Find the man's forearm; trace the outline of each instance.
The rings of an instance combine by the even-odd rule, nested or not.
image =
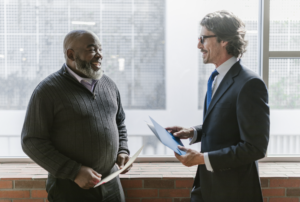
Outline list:
[[[81,164],[65,156],[57,151],[52,145],[50,141],[32,137],[28,137],[25,136],[22,141],[22,146],[23,150],[31,159],[50,173],[55,177],[59,178],[66,179],[74,180],[81,167]]]

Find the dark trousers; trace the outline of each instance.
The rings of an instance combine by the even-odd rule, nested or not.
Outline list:
[[[46,190],[48,193],[48,198],[49,202],[121,202],[125,201],[123,190],[121,185],[119,177],[118,177],[103,185],[93,188],[88,189],[88,190],[80,188],[76,183],[72,181],[67,179],[63,179],[55,178],[49,174],[47,181]]]

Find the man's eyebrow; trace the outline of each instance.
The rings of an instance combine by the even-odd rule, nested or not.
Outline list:
[[[96,45],[94,44],[90,44],[86,47],[88,48],[93,46],[96,47]]]
[[[87,48],[94,47],[99,47],[101,50],[101,45],[91,44],[90,43],[87,47]]]

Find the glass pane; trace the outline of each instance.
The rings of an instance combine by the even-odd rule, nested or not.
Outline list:
[[[4,36],[2,35],[0,35],[0,78],[6,77],[5,76],[6,69],[5,64],[5,48],[4,50],[5,45]]]
[[[102,46],[104,56],[103,67],[105,73],[115,81],[119,88],[125,110],[137,109],[142,110],[166,110],[165,71],[165,1],[157,0],[138,1],[128,0],[89,0],[85,1],[73,0],[68,1],[26,0],[22,1],[14,0],[8,1],[0,1],[0,15],[6,15],[0,18],[0,85],[1,89],[0,96],[0,120],[6,122],[3,127],[1,123],[0,132],[1,142],[6,146],[1,147],[0,156],[24,156],[20,143],[20,135],[27,105],[33,90],[39,82],[52,73],[60,69],[64,62],[62,47],[64,36],[70,31],[76,29],[91,30],[99,36]],[[152,140],[154,136],[147,128],[146,136],[136,135],[144,142],[151,142],[157,145],[156,141]],[[130,128],[128,132],[130,142],[138,141],[132,134]]]
[[[270,51],[300,51],[300,18],[299,20],[300,0],[271,0],[270,3]]]
[[[68,32],[70,23],[69,25],[68,21],[69,19],[68,16],[69,12],[68,11],[68,2],[66,1],[57,1],[39,0],[39,8],[38,23],[39,33],[43,33],[54,34],[60,33],[60,34]]]
[[[5,21],[3,17],[2,18],[3,15],[0,17],[0,34],[3,34],[4,32],[4,21]],[[4,2],[2,2],[4,1],[0,2],[0,13],[3,13],[4,15],[5,10],[4,12]],[[4,44],[3,45],[4,47]]]
[[[22,1],[16,0],[9,0],[11,1],[6,1],[6,22],[7,26],[6,28],[8,33],[35,33],[36,31],[37,26],[36,21],[36,0],[26,0]],[[3,5],[3,1],[1,1],[2,3]]]
[[[79,0],[70,0],[70,4],[68,6],[69,10],[70,8],[69,15],[69,21],[72,25],[69,25],[71,30],[78,29],[83,29],[92,31],[97,34],[99,34],[101,27],[100,20],[101,22],[101,14],[100,10],[102,9],[100,3],[100,1],[92,0],[87,0],[83,1]],[[64,7],[61,5],[62,8],[66,8]]]
[[[258,53],[258,1],[238,0],[221,1],[217,0],[212,0],[205,4],[204,14],[215,11],[220,10],[227,10],[231,11],[241,19],[245,24],[247,32],[245,38],[248,42],[247,50],[241,59],[242,64],[253,71],[259,74]],[[207,87],[207,83],[208,79],[212,72],[215,68],[215,66],[211,64],[203,64],[202,57],[202,53],[199,52],[199,65],[199,72],[198,70],[199,77],[198,84],[199,88],[198,95],[198,108],[203,109],[204,104],[204,100],[206,93]],[[201,26],[199,24],[199,35],[201,31]]]
[[[271,135],[268,152],[268,156],[300,156],[300,130],[299,126],[300,108],[300,59],[270,59],[269,64],[270,67],[269,72],[269,102],[271,110]]]

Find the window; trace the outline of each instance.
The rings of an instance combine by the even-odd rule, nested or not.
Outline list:
[[[300,22],[299,17],[300,1],[290,0],[285,1],[281,0],[272,0],[270,3],[270,25],[269,40],[270,58],[266,57],[269,63],[269,73],[268,77],[269,89],[269,100],[271,112],[271,133],[268,154],[268,156],[300,156],[300,130],[298,125],[300,114]]]
[[[300,156],[300,130],[297,122],[300,115],[300,23],[297,17],[300,9],[299,0],[226,0],[193,0],[188,2],[157,0],[88,0],[84,1],[74,0],[55,0],[51,1],[41,0],[2,0],[0,4],[0,144],[0,157],[26,157],[21,148],[20,137],[27,105],[33,90],[39,82],[52,73],[60,69],[64,62],[62,47],[64,37],[70,30],[79,29],[91,30],[99,36],[102,46],[104,59],[102,65],[105,73],[115,81],[121,93],[122,104],[125,109],[130,149],[133,153],[139,149],[141,145],[145,145],[142,156],[162,157],[173,156],[173,152],[161,144],[143,121],[150,122],[149,115],[163,126],[181,125],[187,127],[194,126],[202,123],[203,105],[208,79],[215,66],[203,64],[197,45],[201,28],[200,21],[207,13],[219,10],[230,10],[242,19],[246,25],[248,44],[247,51],[242,58],[242,64],[262,76],[269,89],[269,102],[271,109],[271,136],[269,145],[268,156]],[[200,144],[189,146],[186,139],[183,145],[199,150]]]

